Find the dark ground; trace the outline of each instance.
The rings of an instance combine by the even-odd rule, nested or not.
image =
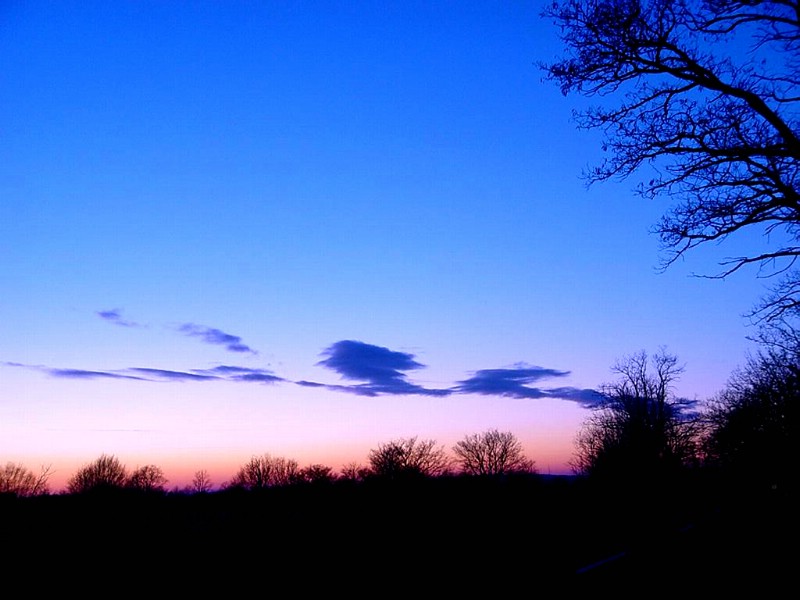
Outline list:
[[[170,594],[304,596],[345,592],[350,596],[489,595],[493,598],[555,590],[607,590],[630,597],[679,591],[733,591],[765,597],[794,583],[797,531],[793,495],[771,490],[747,494],[693,484],[652,491],[595,488],[572,477],[535,477],[491,481],[457,478],[402,485],[375,484],[300,487],[253,492],[231,491],[206,494],[52,496],[26,499],[4,498],[0,502],[0,537],[3,549],[3,572],[35,589],[96,595],[121,592]]]

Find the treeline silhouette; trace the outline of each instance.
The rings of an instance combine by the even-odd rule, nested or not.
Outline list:
[[[191,486],[169,490],[162,469],[152,464],[129,471],[114,455],[103,455],[73,474],[64,493],[49,493],[46,468],[39,475],[11,462],[0,472],[0,538],[15,553],[8,565],[33,562],[49,569],[94,564],[102,573],[123,562],[161,571],[172,580],[201,585],[204,575],[225,572],[229,589],[250,590],[262,571],[300,576],[304,586],[341,583],[369,575],[396,590],[436,584],[443,590],[513,592],[521,581],[554,577],[563,585],[632,585],[644,574],[660,580],[660,590],[681,583],[731,585],[742,579],[766,589],[786,579],[792,570],[782,545],[795,531],[796,404],[800,387],[800,352],[772,345],[733,376],[728,389],[702,407],[672,395],[672,385],[681,372],[676,357],[661,350],[651,357],[640,351],[613,366],[620,379],[603,388],[604,400],[588,417],[576,441],[573,476],[540,475],[513,433],[491,430],[466,436],[448,452],[434,441],[403,437],[370,450],[367,465],[349,464],[338,473],[323,464],[300,467],[295,460],[265,454],[251,457],[228,481],[214,487],[206,471],[198,471]]]
[[[255,592],[288,578],[303,590],[321,593],[349,587],[412,593],[416,590],[512,595],[522,584],[536,587],[557,581],[560,590],[612,583],[617,590],[642,584],[638,578],[648,573],[663,591],[676,587],[710,585],[719,590],[738,581],[757,585],[766,593],[789,580],[792,556],[777,542],[789,538],[796,511],[790,495],[771,490],[721,486],[713,479],[688,475],[667,485],[611,487],[585,477],[519,473],[487,476],[453,474],[425,477],[345,479],[247,489],[240,486],[199,493],[146,491],[129,488],[99,488],[89,492],[0,499],[0,540],[13,555],[3,559],[8,573],[35,566],[54,582],[89,568],[93,587],[108,578],[130,577],[134,586],[167,582],[182,589],[221,585],[226,593]]]

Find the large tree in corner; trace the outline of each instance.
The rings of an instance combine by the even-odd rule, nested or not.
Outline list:
[[[551,2],[542,15],[557,24],[567,55],[553,63],[541,65],[548,79],[557,83],[565,95],[573,93],[596,98],[599,105],[576,115],[579,127],[603,130],[608,158],[585,173],[590,182],[627,177],[647,165],[654,168],[637,190],[644,197],[666,196],[674,201],[655,228],[666,250],[665,267],[696,246],[720,241],[744,228],[770,235],[768,249],[726,259],[711,277],[724,277],[749,265],[757,266],[761,276],[775,276],[773,288],[752,313],[762,322],[775,322],[800,313],[800,272],[793,267],[800,253],[800,128],[797,115],[800,104],[800,3],[796,0],[567,0]]]

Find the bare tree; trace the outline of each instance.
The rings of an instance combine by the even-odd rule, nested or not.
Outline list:
[[[491,429],[481,433],[468,435],[463,439],[455,444],[452,449],[458,464],[462,472],[471,475],[497,475],[513,473],[531,473],[536,471],[534,462],[526,457],[521,442],[510,432],[501,432],[496,429]]]
[[[145,492],[164,492],[168,481],[160,467],[151,464],[140,467],[133,471],[130,475],[126,484],[128,488]]]
[[[115,456],[103,454],[97,459],[78,470],[67,482],[67,490],[71,493],[83,493],[94,491],[120,489],[125,486],[128,476],[126,468]]]
[[[606,396],[621,397],[646,398],[655,402],[657,411],[663,412],[663,408],[672,395],[674,384],[686,368],[678,364],[678,357],[668,353],[662,346],[656,354],[650,356],[643,350],[618,360],[611,368],[612,372],[619,376],[615,382],[603,386],[603,391]]]
[[[573,93],[600,99],[603,104],[575,114],[579,128],[602,130],[610,157],[584,174],[590,183],[631,176],[646,166],[653,167],[636,190],[643,198],[666,197],[676,201],[655,227],[665,249],[664,269],[694,247],[722,241],[743,228],[766,235],[772,248],[721,260],[721,270],[709,277],[725,277],[749,265],[757,266],[759,276],[777,278],[772,290],[750,314],[763,322],[800,312],[800,273],[792,267],[800,255],[800,50],[800,12],[796,0],[561,0],[549,2],[542,15],[557,24],[568,55],[554,63],[541,65],[548,79],[558,84],[565,95]]]
[[[435,440],[419,440],[413,437],[390,441],[369,452],[370,474],[387,479],[403,479],[411,477],[433,477],[445,474],[450,468],[450,460],[447,456],[443,446],[437,447]]]
[[[343,466],[340,471],[339,478],[346,481],[357,482],[362,481],[368,477],[370,473],[370,469],[357,462],[352,462]]]
[[[288,485],[296,482],[299,476],[299,467],[296,461],[280,457],[272,457],[269,453],[258,456],[254,456],[241,467],[226,487],[235,488],[241,488],[251,490]]]
[[[190,490],[195,493],[206,493],[212,490],[212,482],[208,472],[205,470],[197,470],[194,474]]]
[[[694,402],[675,397],[672,386],[684,369],[664,348],[651,357],[644,351],[628,356],[614,365],[612,371],[619,376],[617,381],[603,386],[604,402],[598,406],[584,423],[576,438],[576,451],[572,461],[573,470],[577,473],[605,479],[628,479],[659,478],[677,473],[697,457],[698,430],[696,420],[691,412]]]
[[[50,467],[43,467],[38,475],[21,464],[11,462],[7,462],[5,466],[0,471],[0,494],[11,494],[18,497],[29,497],[49,494],[48,480],[50,475]]]

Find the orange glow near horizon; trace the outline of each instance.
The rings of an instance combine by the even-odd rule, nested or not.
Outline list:
[[[53,459],[49,457],[29,455],[24,459],[13,460],[38,474],[40,468],[50,467],[48,482],[52,493],[66,492],[67,482],[78,470],[103,454],[116,456],[129,471],[148,464],[153,464],[161,468],[168,480],[167,490],[171,491],[189,488],[196,473],[202,470],[206,471],[211,481],[213,489],[218,489],[231,479],[242,465],[253,456],[265,454],[295,460],[301,468],[315,464],[331,467],[333,474],[339,474],[343,467],[352,463],[368,466],[369,451],[376,446],[368,447],[354,444],[350,447],[342,447],[335,450],[319,448],[293,452],[232,452],[227,454],[198,451],[164,454],[157,457],[148,453],[138,452],[122,453],[106,452],[88,456],[63,456]],[[567,458],[572,450],[564,445],[564,436],[555,432],[533,443],[528,443],[520,436],[524,446],[530,449],[525,456],[535,461],[536,470],[542,474],[564,475],[571,473]],[[450,455],[449,446],[445,444],[445,449]]]

